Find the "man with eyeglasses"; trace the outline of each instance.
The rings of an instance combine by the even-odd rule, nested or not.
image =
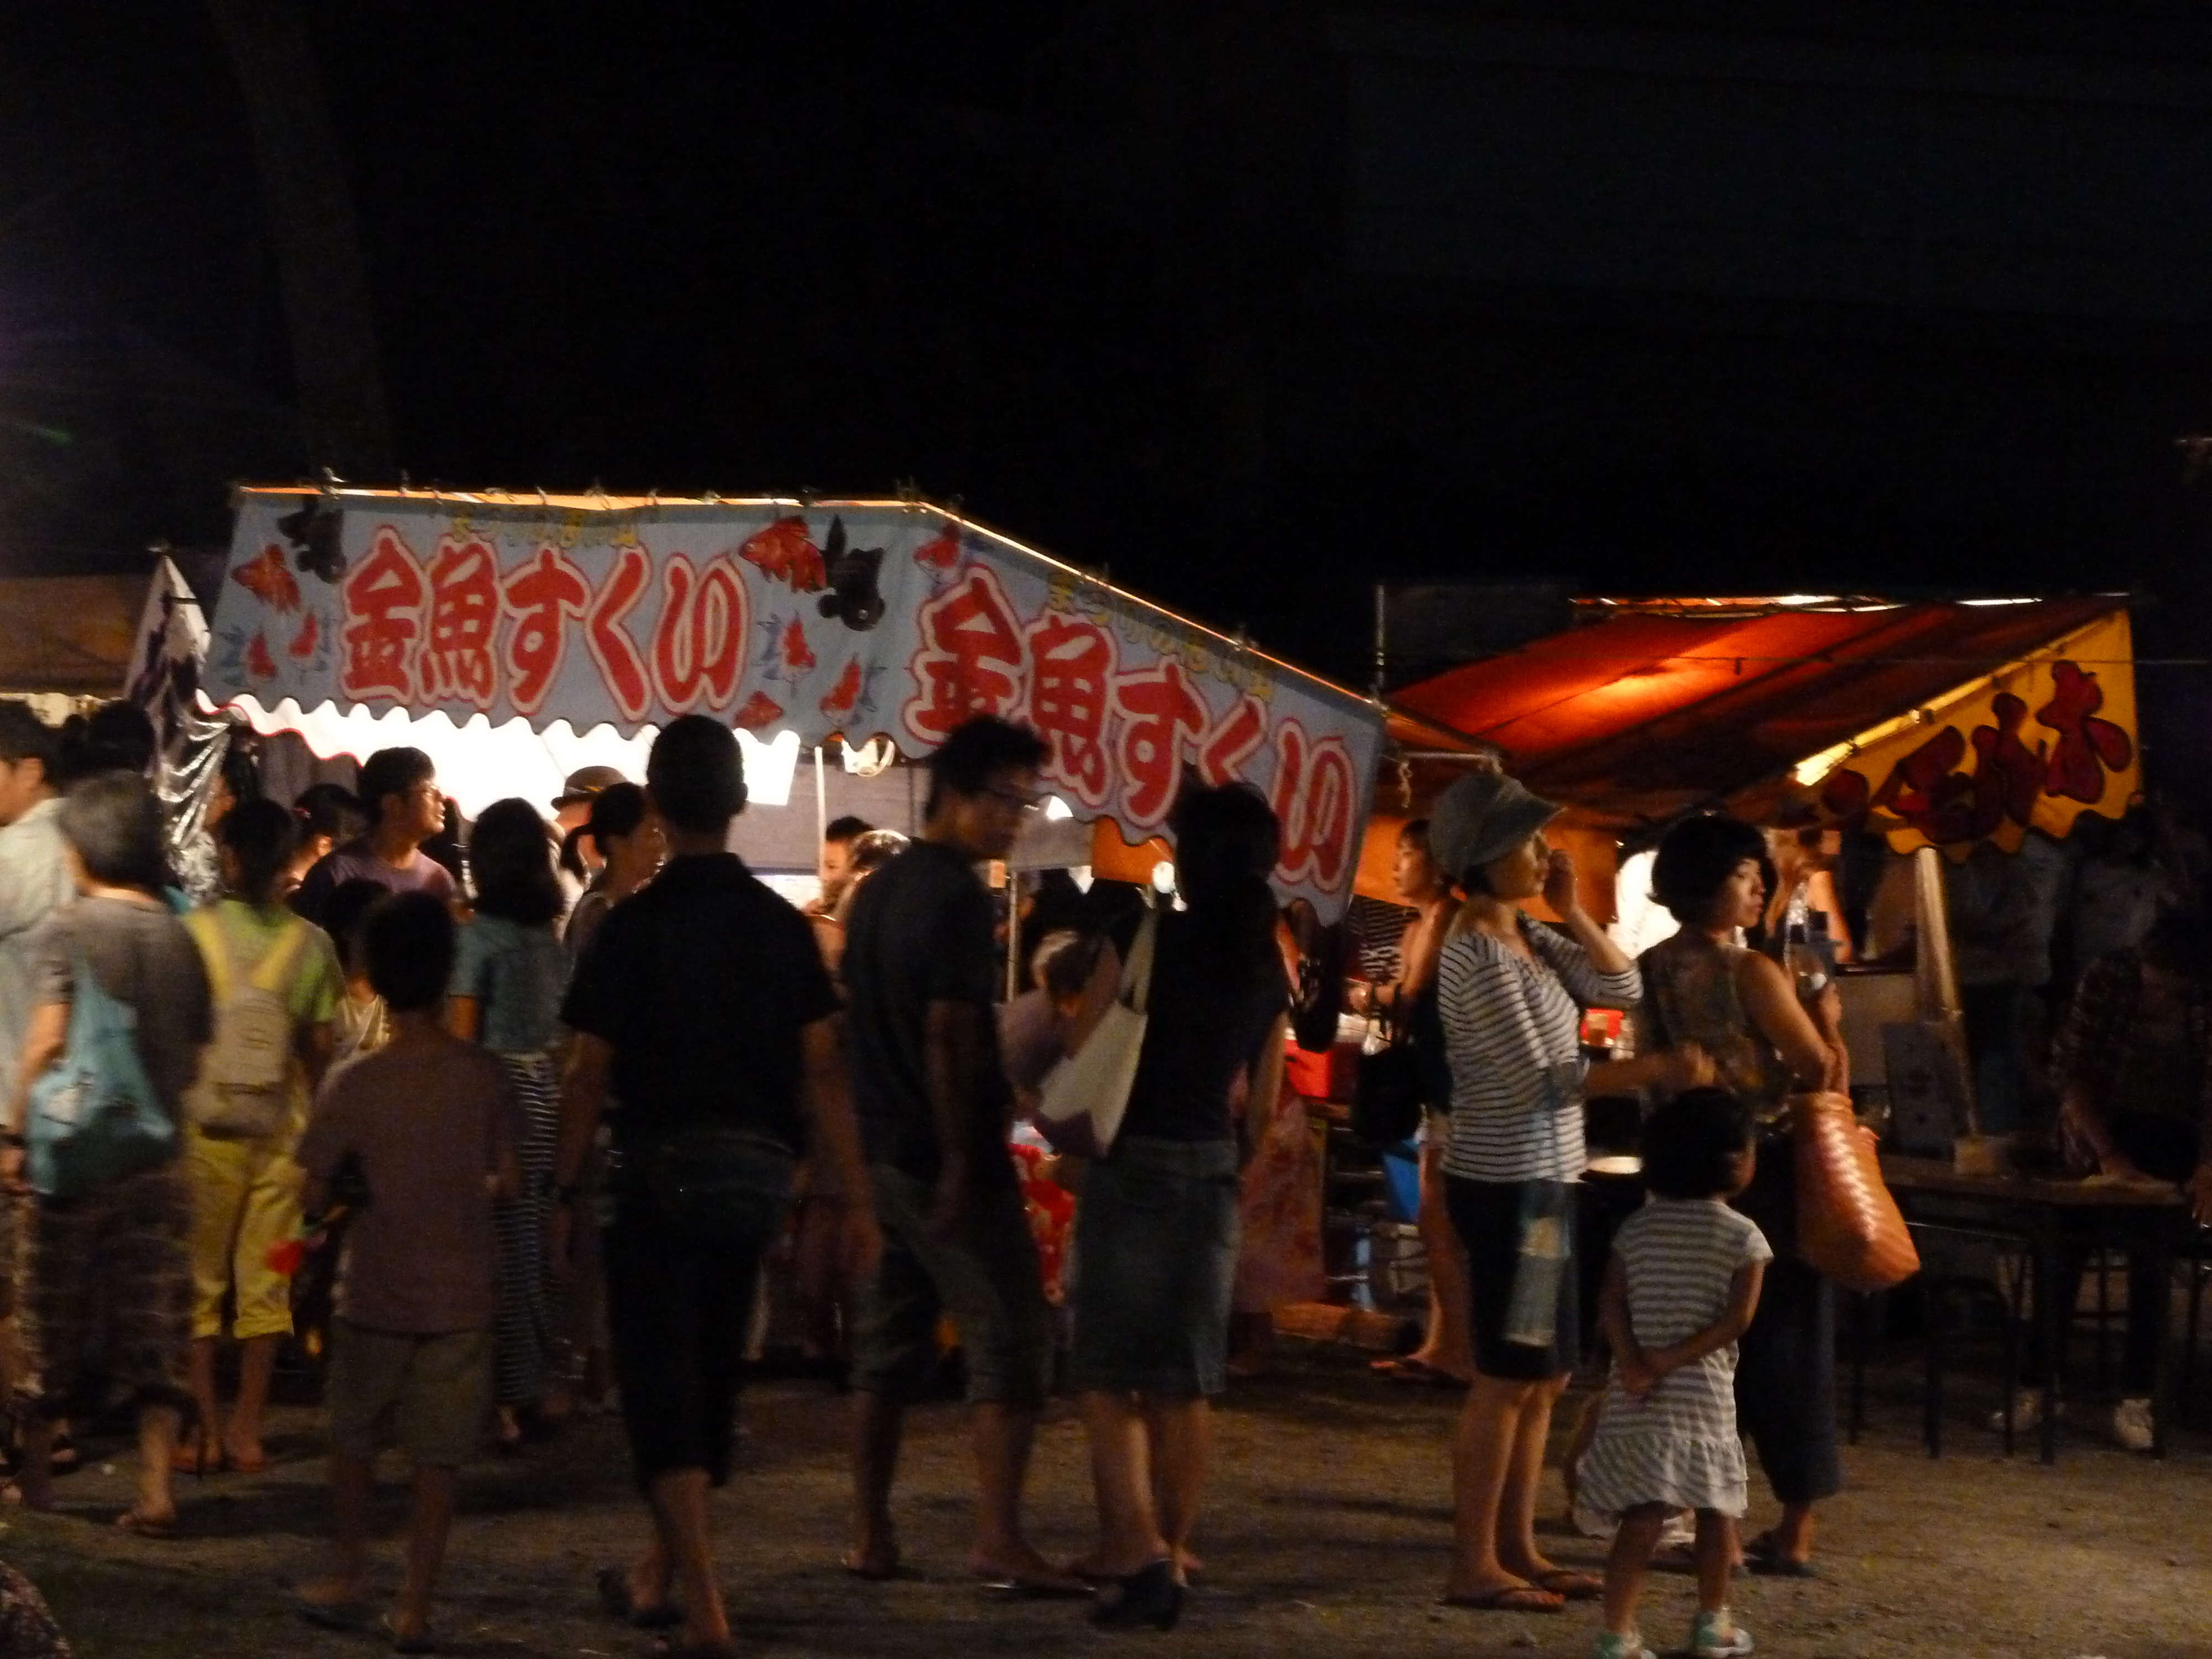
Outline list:
[[[454,881],[448,870],[419,849],[442,829],[444,807],[431,757],[417,748],[397,747],[375,751],[361,768],[358,795],[372,822],[366,836],[336,848],[311,868],[293,896],[293,908],[307,920],[322,926],[331,894],[346,881],[366,878],[393,892],[424,891],[450,904],[454,897]]]
[[[999,976],[993,905],[975,866],[1006,856],[1036,800],[1044,745],[1033,732],[986,715],[959,726],[930,759],[931,785],[921,836],[863,884],[853,901],[843,969],[848,993],[846,1043],[884,1247],[881,1267],[856,1296],[851,1382],[854,1395],[855,1534],[847,1568],[865,1579],[889,1578],[899,1564],[890,1509],[905,1407],[930,1372],[940,1313],[950,1313],[963,1342],[979,1492],[977,1533],[969,1566],[983,1583],[1010,1595],[1085,1594],[1083,1587],[1043,1559],[1024,1537],[1019,1514],[1033,1435],[1050,1382],[1051,1328],[1031,1236],[1006,1139],[1012,1102],[998,1057],[994,1003]]]

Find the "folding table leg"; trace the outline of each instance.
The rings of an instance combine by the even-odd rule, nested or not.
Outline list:
[[[2021,1322],[2014,1309],[2008,1303],[2002,1307],[2002,1380],[2003,1390],[2002,1443],[2003,1454],[2008,1458],[2014,1451],[2014,1417],[2019,1364]]]
[[[2034,1242],[2034,1301],[2044,1338],[2044,1376],[2041,1389],[2040,1462],[2054,1466],[2057,1460],[2057,1389],[2062,1323],[2071,1313],[2059,1306],[2058,1248],[2051,1224],[2046,1221],[2037,1228]]]
[[[1853,1350],[1850,1401],[1847,1424],[1847,1441],[1853,1445],[1859,1443],[1863,1429],[1866,1364],[1872,1296],[1861,1294],[1852,1296]]]
[[[1923,1390],[1923,1443],[1931,1460],[1941,1456],[1942,1379],[1942,1359],[1943,1297],[1942,1288],[1930,1285],[1925,1288],[1923,1298],[1923,1322],[1925,1329],[1925,1371]]]
[[[2153,1455],[2162,1459],[2166,1455],[2169,1423],[2176,1398],[2170,1328],[2172,1322],[2172,1271],[2174,1260],[2173,1229],[2161,1218],[2152,1222],[2146,1246],[2151,1255],[2156,1283],[2160,1287],[2160,1305],[2156,1311],[2153,1404]]]

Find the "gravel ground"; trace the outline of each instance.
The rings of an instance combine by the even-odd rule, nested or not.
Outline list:
[[[1967,1659],[2205,1659],[2212,1649],[2212,1459],[2203,1436],[2184,1433],[2166,1462],[2131,1457],[2075,1434],[2052,1470],[2024,1454],[2008,1461],[1963,1418],[1990,1388],[1960,1387],[1949,1455],[1932,1463],[1919,1452],[1914,1379],[1904,1355],[1879,1374],[1866,1441],[1847,1453],[1850,1490],[1825,1510],[1820,1580],[1742,1580],[1735,1599],[1763,1653],[1852,1659],[1919,1652]],[[1456,1396],[1369,1382],[1356,1354],[1290,1345],[1279,1376],[1241,1387],[1221,1412],[1218,1471],[1199,1544],[1209,1566],[1177,1634],[1120,1638],[1142,1647],[1170,1641],[1228,1659],[1281,1656],[1581,1655],[1597,1626],[1589,1607],[1547,1618],[1437,1609],[1449,1537],[1448,1440]],[[860,1585],[836,1569],[846,1492],[840,1403],[817,1387],[775,1383],[747,1396],[744,1469],[718,1502],[722,1556],[743,1644],[774,1656],[1095,1653],[1103,1641],[1066,1603],[992,1604],[963,1579],[969,1485],[957,1410],[934,1407],[916,1414],[897,1504],[911,1575],[885,1586]],[[9,1517],[0,1553],[43,1584],[84,1659],[362,1655],[370,1642],[308,1631],[289,1614],[287,1583],[317,1570],[326,1517],[311,1413],[281,1412],[267,1474],[180,1481],[184,1534],[167,1543],[120,1537],[104,1524],[128,1498],[127,1464],[100,1462],[63,1483],[60,1514]],[[629,1656],[646,1646],[595,1611],[591,1571],[633,1549],[641,1531],[615,1425],[599,1419],[521,1460],[473,1468],[447,1571],[438,1625],[447,1651],[465,1655]],[[1073,1553],[1088,1542],[1085,1463],[1079,1430],[1062,1410],[1040,1436],[1032,1529],[1047,1553]],[[1662,1650],[1683,1641],[1693,1601],[1687,1579],[1660,1576],[1646,1603],[1646,1632]],[[398,1551],[388,1530],[376,1553],[380,1585],[396,1583]],[[1595,1546],[1559,1536],[1560,1559],[1595,1565]],[[386,1522],[396,1527],[403,1494],[386,1490]]]

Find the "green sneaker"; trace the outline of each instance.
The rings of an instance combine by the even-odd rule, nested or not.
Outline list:
[[[1594,1659],[1657,1659],[1656,1656],[1644,1645],[1638,1632],[1622,1636],[1609,1632],[1600,1632],[1594,1650]]]
[[[1733,1659],[1753,1653],[1754,1644],[1750,1632],[1734,1620],[1729,1608],[1714,1611],[1700,1611],[1695,1618],[1689,1646],[1695,1659]]]

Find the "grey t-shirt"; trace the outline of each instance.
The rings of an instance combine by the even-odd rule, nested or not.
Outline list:
[[[927,1182],[938,1177],[939,1153],[927,1077],[927,1015],[933,1000],[970,1004],[980,1011],[979,1097],[970,1105],[975,1141],[968,1152],[977,1177],[1011,1167],[1004,1140],[1012,1097],[1000,1060],[993,1006],[999,973],[991,899],[969,862],[953,849],[918,839],[890,862],[868,876],[852,902],[842,969],[848,990],[847,1048],[866,1158]]]
[[[186,930],[166,906],[105,897],[86,897],[52,914],[40,936],[35,1000],[40,1006],[72,1001],[79,963],[88,967],[102,989],[134,1010],[137,1047],[149,1081],[173,1116],[180,1116],[184,1097],[196,1074],[199,1051],[212,1037],[210,994],[200,952]]]
[[[59,800],[50,799],[39,803],[0,832],[0,1079],[11,1086],[15,1078],[21,1049],[35,1001],[41,927],[53,912],[76,896],[58,823]]]

